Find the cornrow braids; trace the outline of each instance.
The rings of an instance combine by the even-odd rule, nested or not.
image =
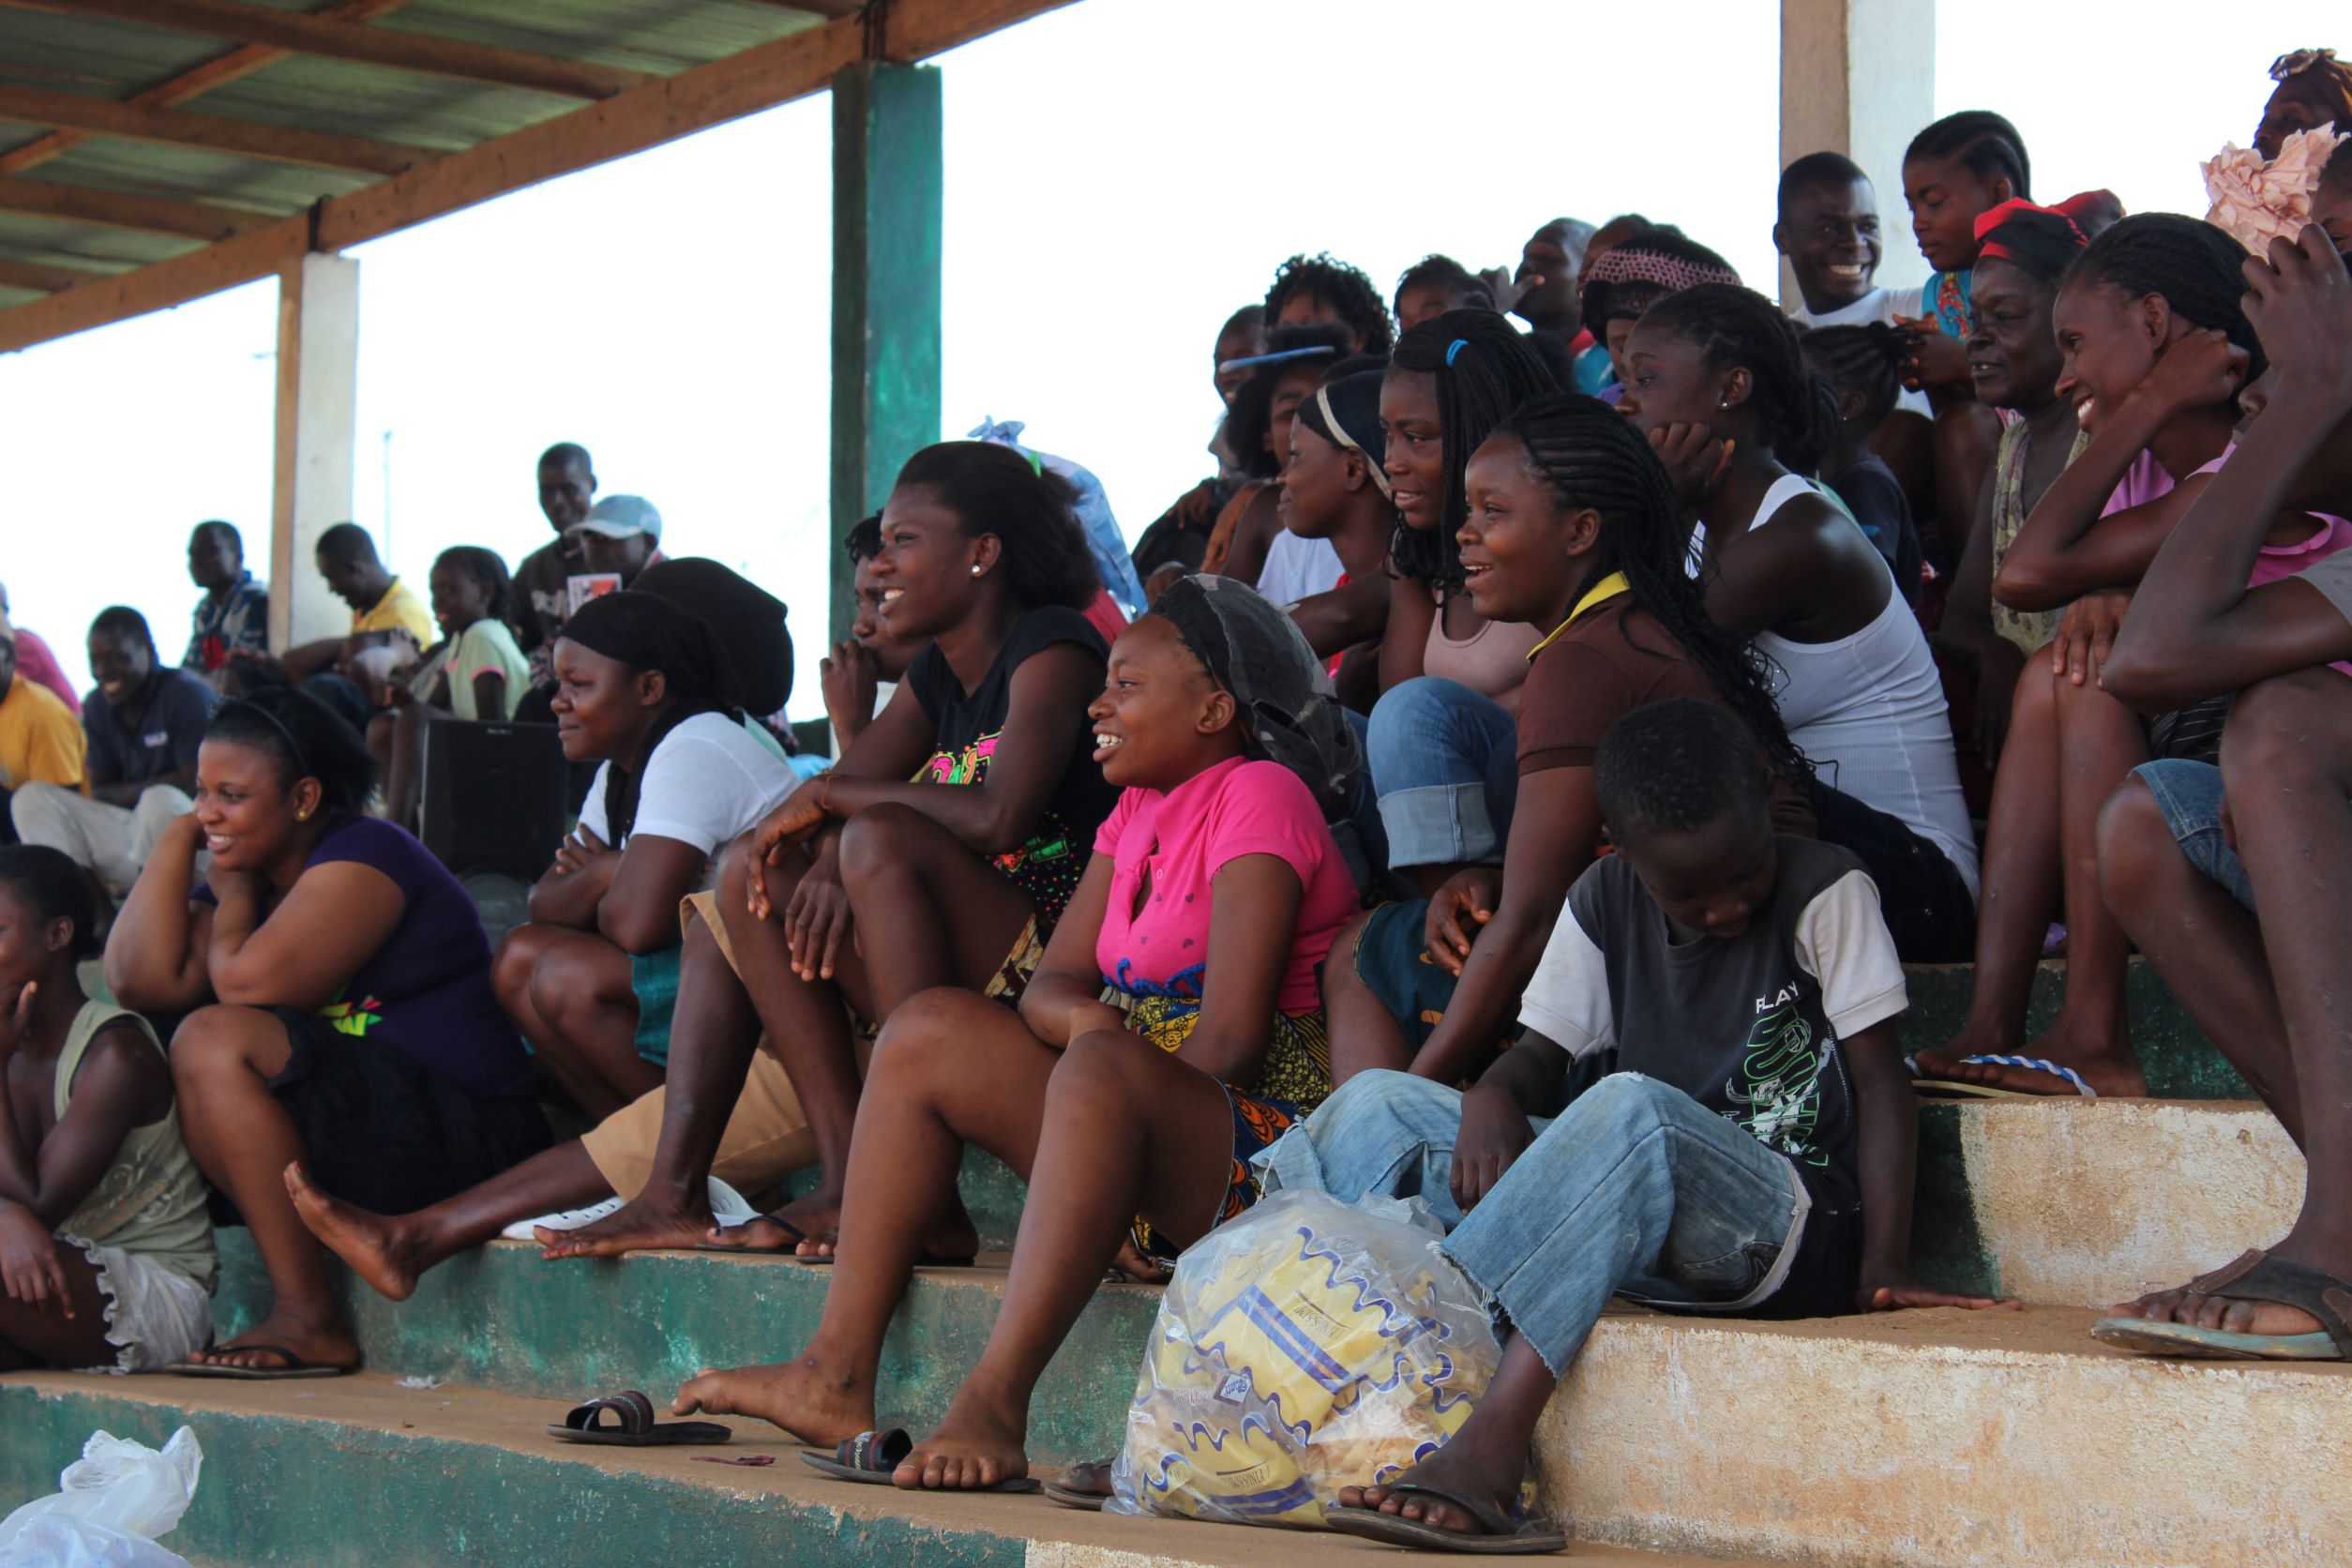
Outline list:
[[[1745,724],[1774,770],[1798,787],[1812,776],[1811,764],[1787,734],[1772,689],[1772,666],[1753,641],[1713,622],[1705,610],[1703,585],[1688,572],[1689,525],[1665,467],[1634,424],[1599,399],[1554,392],[1530,400],[1499,425],[1493,434],[1513,436],[1525,447],[1532,470],[1563,506],[1599,512],[1604,525],[1592,571],[1596,580],[1613,571],[1625,574],[1635,605],[1655,618],[1711,682],[1725,703]]]
[[[2132,299],[2161,295],[2173,312],[2200,329],[2222,331],[2229,342],[2249,352],[2248,381],[2263,375],[2268,359],[2243,309],[2243,248],[2223,229],[2199,219],[2173,213],[2148,213],[2123,219],[2101,234],[2073,260],[2061,279],[2061,286],[2103,286],[2117,289]]]
[[[1860,422],[1873,429],[1884,422],[1900,399],[1902,368],[1910,351],[1905,336],[1889,323],[1876,322],[1861,324],[1817,327],[1801,332],[1800,347],[1806,364],[1822,374],[1840,397],[1850,391],[1863,398],[1864,407]]]
[[[1711,283],[1682,290],[1659,302],[1642,318],[1645,324],[1656,322],[1698,347],[1710,370],[1746,368],[1752,379],[1751,398],[1775,458],[1791,472],[1813,476],[1835,434],[1839,421],[1837,396],[1826,379],[1804,367],[1797,327],[1771,299],[1741,286]]]
[[[1327,252],[1313,256],[1294,255],[1281,264],[1263,301],[1263,320],[1270,331],[1279,323],[1282,310],[1289,301],[1303,294],[1322,301],[1337,311],[1365,353],[1386,354],[1394,342],[1394,324],[1387,306],[1368,276],[1360,269],[1335,259]]]
[[[1467,461],[1498,425],[1528,399],[1560,390],[1557,379],[1530,343],[1496,311],[1471,309],[1446,312],[1408,330],[1399,339],[1390,362],[1391,369],[1435,375],[1445,485],[1438,527],[1425,534],[1399,520],[1392,539],[1392,564],[1398,574],[1448,591],[1460,591],[1464,582],[1456,534],[1469,514],[1464,477]]]
[[[1988,182],[1997,177],[2008,178],[2014,197],[2030,199],[2030,164],[2023,139],[2013,124],[1998,113],[1980,110],[1956,113],[1933,122],[1914,137],[1903,156],[1906,164],[1923,158],[1946,158],[1959,163],[1977,178]]]

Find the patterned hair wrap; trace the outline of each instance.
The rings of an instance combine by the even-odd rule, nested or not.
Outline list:
[[[1168,621],[1217,684],[1236,699],[1249,756],[1283,764],[1307,784],[1328,822],[1345,820],[1352,806],[1363,761],[1362,752],[1322,665],[1290,617],[1246,584],[1216,576],[1189,576],[1164,590],[1149,613]]]
[[[1635,242],[1607,250],[1591,264],[1584,277],[1585,285],[1636,281],[1655,283],[1674,293],[1704,283],[1740,284],[1741,279],[1734,269],[1647,249]]]
[[[2089,240],[2076,219],[2078,214],[2110,198],[2105,192],[2086,192],[2052,206],[2042,206],[2021,198],[2004,202],[1977,216],[1974,233],[1980,243],[1979,260],[2004,260],[2043,282],[2054,282]]]

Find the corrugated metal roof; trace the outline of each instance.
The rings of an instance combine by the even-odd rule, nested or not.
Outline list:
[[[810,90],[863,53],[912,60],[1064,2],[1061,0],[891,0],[878,20],[846,0],[0,0],[0,348],[182,299],[264,271],[294,233],[228,239],[218,266],[197,255],[260,218],[287,219],[358,191],[367,206],[350,219],[369,236]],[[582,153],[574,158],[541,136],[513,168],[464,155],[570,113],[583,115]],[[339,50],[418,52],[429,45],[434,58],[396,63],[334,57]],[[137,289],[106,281],[166,261],[173,279]],[[291,51],[276,33],[291,18],[303,32]],[[200,144],[216,133],[239,143],[234,149]]]

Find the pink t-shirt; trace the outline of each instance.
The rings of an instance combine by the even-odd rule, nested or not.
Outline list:
[[[81,701],[64,675],[53,655],[44,641],[32,632],[20,627],[15,629],[19,672],[36,684],[46,687],[60,697],[73,713],[79,715],[82,709]]]
[[[1132,994],[1169,994],[1199,1000],[1208,950],[1213,879],[1229,861],[1250,854],[1275,854],[1292,867],[1302,882],[1303,897],[1275,1003],[1281,1012],[1320,1010],[1317,971],[1339,928],[1359,908],[1352,878],[1306,784],[1286,767],[1269,761],[1231,758],[1169,792],[1126,789],[1097,834],[1094,851],[1113,857],[1114,874],[1097,945],[1097,961],[1106,982]],[[1153,885],[1141,913],[1133,912],[1148,869]]]
[[[1106,646],[1113,642],[1129,623],[1123,610],[1107,589],[1099,590],[1093,601],[1080,612],[1090,625],[1102,636]]]
[[[2307,540],[2293,546],[2262,546],[2249,580],[2250,589],[2299,575],[2317,563],[2352,546],[2352,521],[2331,514],[2309,513],[2323,526]],[[2198,475],[2216,474],[2238,449],[2235,442],[2221,456],[2195,471]],[[2339,661],[2329,666],[2340,672],[2352,677],[2352,662]]]

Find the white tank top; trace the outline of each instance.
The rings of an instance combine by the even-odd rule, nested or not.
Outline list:
[[[1846,637],[1827,642],[1798,642],[1768,630],[1756,634],[1755,643],[1778,667],[1772,678],[1782,716],[1793,742],[1812,760],[1822,781],[1896,819],[1945,852],[1975,896],[1980,885],[1977,852],[1957,773],[1948,709],[1925,635],[1875,550],[1870,555],[1889,585],[1885,608],[1869,625]],[[1810,481],[1791,474],[1768,490],[1749,528],[1762,529],[1791,499],[1817,493]]]

